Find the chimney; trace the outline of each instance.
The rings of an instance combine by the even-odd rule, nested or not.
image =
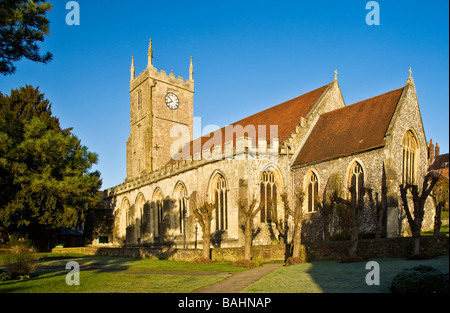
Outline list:
[[[440,152],[440,148],[438,143],[436,143],[435,152],[435,157],[439,156]]]
[[[428,144],[428,164],[429,164],[433,163],[435,156],[435,150],[434,146],[432,142],[432,139],[430,139],[430,142]]]

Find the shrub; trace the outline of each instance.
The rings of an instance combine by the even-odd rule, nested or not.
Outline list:
[[[443,275],[440,271],[433,267],[424,265],[420,265],[410,269],[406,269],[401,272],[395,276],[391,284],[390,290],[394,293],[429,293],[438,292],[444,288],[445,283]]]
[[[298,257],[289,257],[286,261],[285,265],[288,266],[299,264],[304,264],[305,262],[304,258]]]
[[[7,271],[12,279],[18,278],[29,277],[29,274],[35,269],[38,258],[34,250],[25,242],[16,242],[11,248],[9,252],[4,259],[6,266]]]
[[[234,266],[250,268],[254,268],[259,266],[259,264],[258,263],[251,260],[239,259],[240,260],[233,261],[232,264]]]
[[[0,270],[0,281],[7,281],[11,279],[11,277],[6,271]]]
[[[212,263],[214,262],[210,259],[200,257],[195,259],[190,262],[192,264],[207,264]]]

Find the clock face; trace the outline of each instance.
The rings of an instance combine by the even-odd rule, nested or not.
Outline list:
[[[176,94],[172,93],[173,92],[168,92],[166,95],[165,100],[167,107],[171,109],[172,110],[176,110],[179,106],[179,100]]]

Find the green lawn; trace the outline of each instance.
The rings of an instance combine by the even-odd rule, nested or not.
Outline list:
[[[366,276],[370,270],[365,270],[366,262],[350,263],[341,263],[337,261],[314,261],[310,263],[280,268],[244,289],[243,292],[254,293],[366,293],[382,293],[389,292],[390,284],[395,275],[406,268],[411,268],[420,264],[430,265],[436,267],[445,274],[449,272],[449,256],[443,256],[427,260],[408,260],[397,258],[374,259],[370,261],[378,261],[380,268],[380,286],[368,286],[365,281]]]
[[[189,293],[203,287],[225,279],[230,272],[244,271],[244,268],[232,266],[230,262],[217,262],[209,264],[192,264],[182,261],[91,256],[71,254],[41,254],[38,268],[33,273],[30,280],[0,282],[0,293],[16,292],[23,293]],[[419,264],[432,265],[447,274],[449,270],[449,256],[442,256],[428,260],[414,261],[397,258],[373,259],[380,264],[380,286],[368,286],[364,280],[369,270],[365,270],[366,262],[354,263],[341,263],[337,261],[314,261],[310,263],[280,268],[246,288],[242,292],[255,293],[328,293],[363,292],[376,293],[389,292],[390,283],[395,275],[406,268],[411,268]],[[67,286],[66,281],[66,275],[70,272],[65,268],[66,262],[76,260],[80,265],[80,286]],[[0,255],[0,264],[2,259]]]
[[[0,282],[0,292],[39,293],[161,293],[188,293],[226,278],[226,275],[195,275],[195,272],[233,272],[246,270],[243,268],[232,266],[230,262],[218,262],[210,264],[192,264],[182,261],[106,257],[73,255],[69,257],[65,255],[54,256],[50,258],[47,254],[47,259],[39,261],[39,265],[28,280]],[[80,266],[80,286],[67,286],[66,281],[66,276],[70,271],[65,269],[66,263],[72,260],[77,261]],[[162,271],[168,271],[177,272],[177,275],[167,274],[156,274]]]

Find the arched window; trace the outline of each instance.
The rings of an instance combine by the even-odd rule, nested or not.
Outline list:
[[[312,170],[309,176],[307,188],[308,206],[307,208],[308,212],[317,212],[318,210],[318,204],[317,200],[318,194],[318,181],[317,176]]]
[[[351,167],[349,175],[348,186],[350,193],[350,200],[356,205],[358,205],[361,200],[363,199],[364,195],[364,172],[362,167],[358,162],[354,162]]]
[[[406,133],[403,140],[403,156],[402,177],[402,181],[404,185],[416,185],[416,173],[417,167],[416,165],[418,157],[418,142],[416,137],[413,132],[409,130]]]
[[[156,227],[157,232],[156,236],[161,234],[161,223],[164,217],[164,204],[163,197],[162,193],[160,189],[157,189],[154,194],[153,199],[154,206],[156,213],[157,216],[156,221],[157,225],[155,225]]]
[[[142,194],[140,193],[137,198],[136,203],[136,219],[140,218],[142,224],[146,222],[146,217],[144,213],[144,208],[145,200]]]
[[[129,199],[124,198],[124,199],[122,202],[122,211],[124,215],[125,219],[125,227],[129,227],[131,224],[131,219],[130,204],[128,200]]]
[[[262,207],[260,215],[260,219],[261,223],[271,222],[273,214],[274,212],[274,216],[277,216],[276,210],[277,206],[277,187],[275,183],[275,177],[273,171],[264,171],[261,176],[260,191],[260,204]]]
[[[218,172],[212,181],[213,195],[214,199],[213,200],[216,206],[216,214],[215,218],[216,224],[216,230],[226,230],[228,227],[228,222],[227,218],[228,214],[227,209],[227,186],[225,178],[220,174]]]
[[[178,211],[179,223],[178,225],[180,234],[181,233],[183,233],[184,229],[185,218],[186,212],[186,201],[185,197],[187,194],[186,188],[185,187],[182,183],[178,183],[175,189],[175,194],[174,198],[178,206]]]
[[[140,193],[136,199],[135,208],[135,217],[136,233],[136,237],[138,241],[140,240],[143,234],[145,228],[144,224],[145,225],[147,220],[144,211],[145,200],[144,196]]]

